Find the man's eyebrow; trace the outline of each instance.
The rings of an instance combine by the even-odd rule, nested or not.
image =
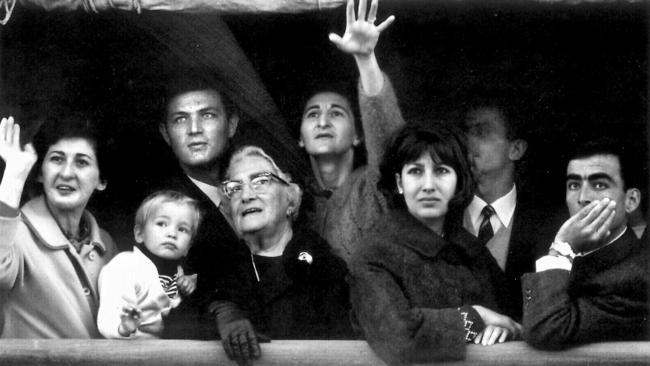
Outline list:
[[[207,112],[210,111],[218,112],[222,109],[221,108],[214,106],[209,106],[202,108],[198,111],[201,113]]]
[[[304,112],[305,112],[315,109],[320,109],[320,105],[318,104],[312,104],[314,105],[310,105],[305,108]]]
[[[468,128],[472,128],[481,127],[486,125],[490,123],[488,121],[479,119],[480,120],[474,120],[466,123],[465,126]]]
[[[596,173],[591,175],[590,175],[586,178],[590,181],[599,180],[606,180],[612,182],[615,180],[608,174],[604,173]]]
[[[589,181],[600,180],[602,179],[607,180],[613,182],[614,180],[609,174],[603,173],[593,173],[585,178]],[[566,180],[581,180],[584,178],[583,177],[577,174],[569,174],[566,176]]]

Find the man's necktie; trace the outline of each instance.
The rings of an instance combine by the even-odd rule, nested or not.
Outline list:
[[[481,212],[483,219],[480,225],[478,233],[478,238],[480,242],[484,245],[492,238],[494,234],[490,221],[491,216],[495,214],[494,208],[490,205],[486,205]]]

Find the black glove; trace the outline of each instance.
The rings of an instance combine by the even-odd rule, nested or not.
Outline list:
[[[261,354],[257,336],[251,323],[237,307],[234,303],[226,301],[219,301],[210,305],[211,309],[215,315],[218,329],[226,355],[232,360],[236,361],[238,365],[243,366],[252,365],[252,361],[259,358]]]

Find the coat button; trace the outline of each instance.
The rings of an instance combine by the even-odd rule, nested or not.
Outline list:
[[[91,293],[90,289],[86,287],[84,287],[83,290],[83,292],[85,296],[89,296]]]
[[[97,255],[97,253],[93,251],[91,251],[88,256],[89,260],[94,261],[96,259]]]
[[[532,290],[530,289],[526,289],[525,293],[527,294],[531,294],[532,292]]]

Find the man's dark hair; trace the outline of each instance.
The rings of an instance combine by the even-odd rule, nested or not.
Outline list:
[[[178,72],[172,75],[168,76],[164,86],[162,103],[161,104],[162,122],[166,121],[168,104],[172,99],[181,94],[194,91],[205,90],[210,90],[215,92],[219,95],[224,106],[227,118],[229,118],[234,114],[238,114],[239,110],[235,103],[233,103],[229,96],[219,84],[216,78],[209,71],[192,70],[188,70],[184,72]]]
[[[633,144],[629,144],[611,137],[601,137],[595,139],[575,144],[573,149],[568,153],[565,167],[571,160],[580,159],[584,159],[598,155],[612,155],[617,157],[619,161],[620,171],[621,177],[623,181],[623,189],[626,190],[630,188],[641,188],[643,185],[643,173],[642,164],[636,161],[636,155],[644,155],[642,154],[635,154],[635,149]]]
[[[502,115],[507,139],[511,141],[518,139],[529,140],[530,130],[532,123],[533,114],[529,98],[521,90],[511,87],[501,87],[499,88],[475,88],[467,92],[465,96],[464,109],[466,114],[465,121],[471,112],[481,109],[492,109],[497,111]]]

